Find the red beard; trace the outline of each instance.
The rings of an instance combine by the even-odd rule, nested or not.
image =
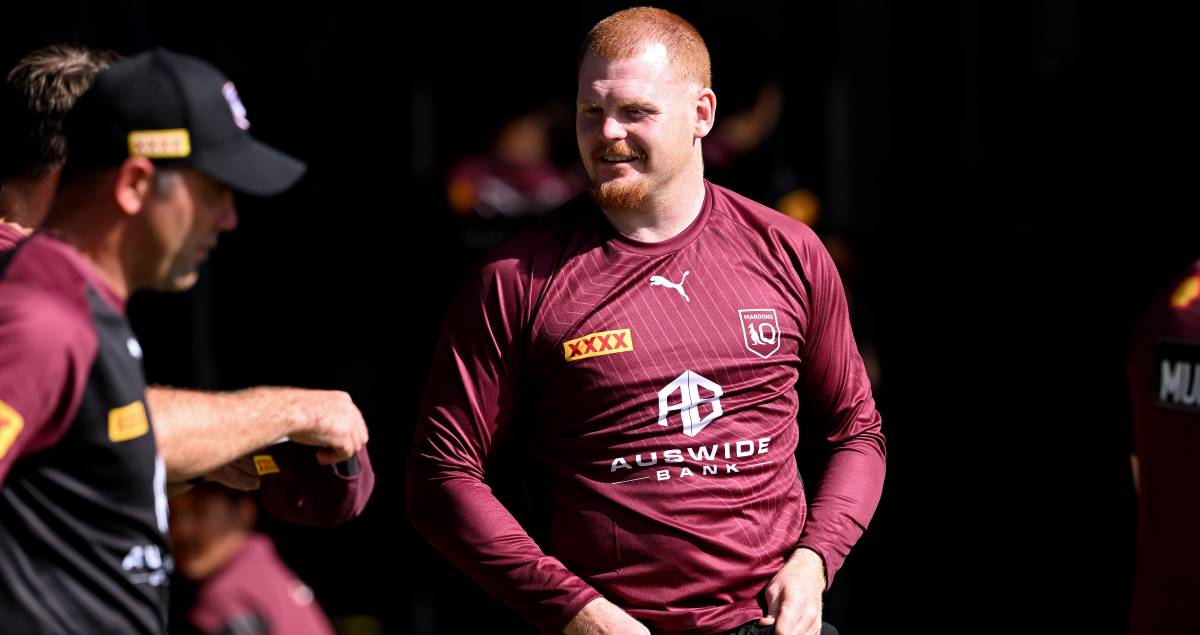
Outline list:
[[[645,176],[629,183],[610,181],[599,183],[593,180],[589,187],[589,192],[594,202],[603,209],[636,209],[641,207],[648,193],[649,186]],[[643,156],[635,152],[622,140],[611,146],[599,149],[593,156],[593,161],[598,165],[602,164],[604,155],[623,157],[633,157],[645,160]]]

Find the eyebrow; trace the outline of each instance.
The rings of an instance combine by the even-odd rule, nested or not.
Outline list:
[[[638,100],[631,100],[629,101],[621,102],[620,107],[624,109],[632,108],[651,111],[657,111],[660,109],[653,103],[648,101]]]
[[[627,109],[631,108],[658,112],[660,108],[652,102],[638,99],[619,101],[616,106],[620,109]],[[600,107],[600,101],[593,99],[579,99],[576,106],[583,107]]]

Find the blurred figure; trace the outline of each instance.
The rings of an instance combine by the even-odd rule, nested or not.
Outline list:
[[[120,58],[115,52],[89,49],[70,45],[50,45],[27,54],[8,72],[0,89],[0,146],[5,148],[0,170],[0,249],[7,249],[29,235],[44,222],[54,196],[67,152],[63,120],[77,98],[90,87],[95,76]]]
[[[170,533],[174,551],[177,572],[196,585],[193,601],[183,615],[173,615],[172,631],[212,634],[264,635],[271,634],[333,634],[333,629],[310,589],[283,563],[269,537],[254,530],[258,511],[253,498],[245,492],[229,489],[213,483],[204,483],[170,500]]]
[[[778,128],[784,104],[783,90],[778,80],[771,79],[760,87],[752,104],[747,108],[724,117],[722,122],[714,127],[711,137],[702,148],[706,166],[716,171],[736,169],[738,159],[759,148]]]
[[[488,154],[463,158],[451,169],[448,180],[448,199],[454,212],[464,216],[474,215],[486,219],[498,217],[511,218],[543,214],[559,206],[579,193],[583,188],[569,172],[555,164],[551,157],[551,131],[557,118],[553,108],[544,108],[509,119],[503,123]]]
[[[1129,364],[1130,390],[1133,412],[1134,454],[1132,458],[1134,482],[1138,495],[1139,516],[1134,589],[1130,632],[1136,635],[1200,632],[1200,611],[1195,600],[1200,596],[1200,549],[1195,541],[1200,532],[1200,506],[1196,505],[1200,485],[1200,321],[1200,261],[1196,261],[1157,296],[1132,334]]]
[[[555,161],[554,139],[565,118],[561,107],[549,106],[515,116],[502,123],[488,152],[459,159],[450,170],[447,179],[447,202],[457,221],[457,234],[461,245],[468,253],[463,262],[473,262],[484,251],[512,236],[531,221],[556,208],[582,191],[582,179]]]

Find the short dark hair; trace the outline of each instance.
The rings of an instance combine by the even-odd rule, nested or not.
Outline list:
[[[55,44],[39,49],[24,56],[8,73],[0,93],[0,144],[5,150],[0,166],[0,178],[43,176],[62,164],[67,157],[67,145],[62,120],[75,102],[91,85],[96,75],[121,58],[119,54],[111,51],[90,49],[74,45]]]

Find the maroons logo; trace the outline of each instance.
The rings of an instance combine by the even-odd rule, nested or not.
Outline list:
[[[778,322],[775,309],[743,309],[739,311],[743,338],[746,348],[755,354],[765,359],[780,349]]]

